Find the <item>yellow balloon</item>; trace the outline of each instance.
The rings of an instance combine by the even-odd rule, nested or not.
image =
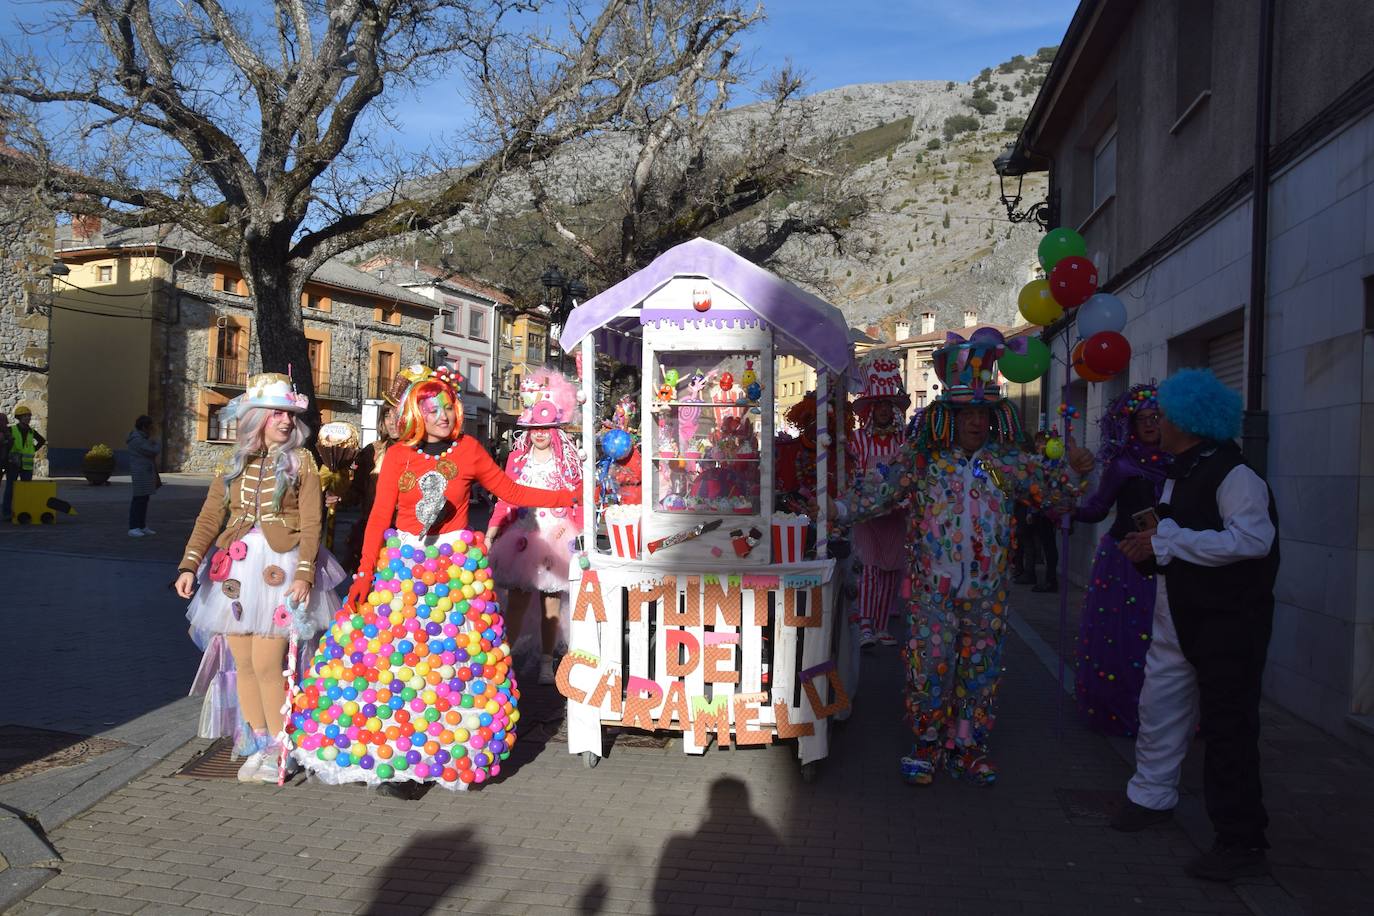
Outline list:
[[[460,727],[453,732],[456,743],[465,743],[469,740],[470,734],[468,730]]]
[[[453,605],[451,600],[447,597],[441,597],[435,605],[436,610],[443,612],[451,610]]]
[[[380,718],[374,716],[368,719],[365,726],[369,731],[376,732],[381,730],[383,726]]]
[[[353,701],[346,701],[342,706],[343,710],[347,715],[352,716],[357,714],[359,710],[359,707],[357,703]]]
[[[400,667],[395,673],[396,679],[405,682],[410,680],[413,675],[412,670],[408,667]]]
[[[423,677],[429,673],[430,669],[430,665],[426,661],[422,661],[417,663],[414,669],[415,674]]]
[[[474,580],[473,573],[467,570],[463,570],[460,574],[459,579],[464,584],[471,584]]]
[[[1029,322],[1036,325],[1047,326],[1060,318],[1063,314],[1063,308],[1054,300],[1047,280],[1039,279],[1030,282],[1024,286],[1018,295],[1018,305],[1021,315]]]
[[[429,705],[434,705],[437,699],[437,694],[432,690],[426,690],[421,695],[422,700]]]

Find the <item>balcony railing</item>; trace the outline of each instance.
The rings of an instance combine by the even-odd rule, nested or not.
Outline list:
[[[209,361],[207,369],[207,382],[214,386],[226,388],[245,388],[250,369],[248,360],[237,358],[214,358]]]

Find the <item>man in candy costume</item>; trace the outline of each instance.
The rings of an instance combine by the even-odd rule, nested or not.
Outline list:
[[[877,642],[889,647],[897,642],[888,629],[889,618],[899,594],[902,570],[906,568],[904,544],[905,514],[899,510],[855,525],[852,534],[853,545],[863,568],[859,586],[860,646],[866,648]],[[854,478],[858,479],[894,458],[905,443],[904,414],[910,403],[896,359],[886,354],[868,359],[859,369],[865,385],[853,406],[860,425],[849,439],[849,453]]]
[[[362,562],[346,605],[336,613],[292,702],[291,733],[296,760],[324,781],[380,783],[388,794],[410,798],[412,785],[434,780],[447,788],[466,788],[498,775],[514,744],[519,702],[505,629],[489,573],[485,536],[467,528],[470,485],[474,479],[506,502],[522,506],[572,508],[576,494],[521,487],[509,479],[475,440],[461,433],[461,408],[454,374],[417,365],[406,371],[411,382],[399,404],[398,440],[387,452],[365,536]]]
[[[1081,485],[1072,478],[1090,472],[1095,461],[1087,450],[1071,446],[1065,465],[1019,449],[1023,432],[1015,408],[999,396],[996,362],[1009,346],[995,329],[982,328],[968,341],[953,333],[934,355],[936,373],[944,387],[940,398],[919,416],[914,435],[887,467],[869,472],[856,488],[860,519],[874,516],[908,499],[911,503],[906,544],[910,554],[909,634],[904,647],[907,718],[915,737],[912,755],[901,759],[902,777],[914,785],[929,785],[941,763],[951,775],[989,786],[998,773],[988,754],[1007,623],[1013,507],[1018,499],[1068,509],[1077,499]]]

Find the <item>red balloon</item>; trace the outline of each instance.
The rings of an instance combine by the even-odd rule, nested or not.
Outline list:
[[[1113,375],[1126,368],[1131,358],[1131,347],[1126,338],[1118,332],[1102,331],[1086,339],[1082,358],[1088,368],[1100,374]]]
[[[1071,357],[1071,364],[1075,373],[1086,381],[1095,383],[1104,381],[1110,378],[1110,374],[1100,374],[1088,367],[1083,358],[1086,342],[1080,341],[1073,349]]]
[[[1049,283],[1051,294],[1055,301],[1065,308],[1074,308],[1084,303],[1097,291],[1098,283],[1097,271],[1092,261],[1085,257],[1071,256],[1060,260],[1050,272]]]

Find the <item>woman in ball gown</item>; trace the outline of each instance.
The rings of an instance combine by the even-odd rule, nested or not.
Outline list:
[[[304,628],[316,633],[325,627],[337,600],[331,590],[348,576],[321,545],[322,499],[318,469],[311,454],[302,447],[309,433],[300,416],[309,403],[282,374],[261,374],[250,380],[245,394],[223,409],[237,421],[237,444],[228,465],[217,470],[179,565],[176,592],[190,602],[187,616],[195,639],[210,654],[217,649],[211,642],[217,633],[226,640],[233,657],[239,715],[248,727],[236,745],[248,756],[237,775],[242,782],[277,782],[286,688],[283,672],[293,613],[312,625]]]
[[[1119,540],[1135,528],[1133,514],[1157,505],[1170,459],[1159,447],[1159,412],[1154,385],[1136,385],[1111,404],[1100,421],[1103,442],[1098,456],[1103,472],[1097,489],[1074,513],[1079,522],[1101,522],[1115,509],[1114,522],[1099,544],[1081,614],[1076,670],[1076,694],[1080,715],[1092,728],[1111,735],[1134,736],[1138,727],[1138,700],[1144,677],[1144,660],[1151,640],[1155,590],[1154,577],[1142,576],[1118,548]]]
[[[558,641],[563,597],[567,591],[573,551],[572,542],[582,529],[580,513],[563,509],[522,510],[502,499],[496,506],[486,534],[491,553],[491,568],[501,587],[508,589],[507,615],[508,639],[513,650],[517,648],[521,626],[533,595],[539,594],[540,685],[554,684],[553,652]],[[583,481],[577,448],[561,425],[573,420],[578,402],[576,386],[554,370],[542,369],[530,373],[530,380],[540,386],[516,422],[524,430],[516,439],[506,465],[506,474],[524,486],[548,490],[579,490]]]
[[[476,440],[461,433],[462,409],[456,392],[462,380],[450,372],[418,366],[405,371],[411,382],[399,404],[398,440],[388,450],[364,538],[362,561],[348,600],[321,641],[294,701],[291,724],[296,760],[325,782],[381,784],[387,794],[410,798],[420,783],[435,781],[447,788],[465,788],[497,776],[515,741],[519,694],[513,675],[505,623],[494,597],[483,534],[467,529],[470,488],[475,480],[510,504],[571,509],[575,493],[529,489],[510,481]]]

